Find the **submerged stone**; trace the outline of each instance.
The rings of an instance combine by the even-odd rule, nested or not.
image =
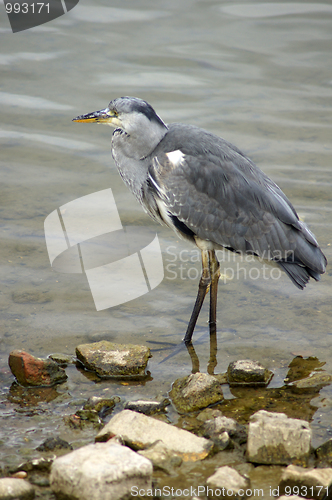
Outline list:
[[[149,347],[129,344],[123,345],[103,340],[92,344],[83,344],[76,347],[76,354],[79,361],[88,369],[96,372],[99,377],[104,378],[129,378],[146,377],[145,371],[148,360],[151,356]]]
[[[49,302],[53,300],[52,296],[47,292],[43,292],[27,290],[28,291],[14,292],[12,294],[12,298],[15,303],[21,304],[36,303],[41,304]]]
[[[68,449],[72,450],[73,449],[71,445],[66,441],[57,436],[58,437],[54,437],[48,438],[40,445],[36,448],[36,450],[41,451],[53,451],[56,449]]]
[[[192,411],[196,411],[223,400],[223,393],[219,381],[213,376],[199,372],[176,380],[173,384],[172,390],[170,392],[170,396],[175,407],[181,413],[187,413]]]
[[[13,350],[9,356],[9,366],[18,383],[24,386],[50,386],[64,382],[67,378],[65,370],[59,366],[56,362],[50,359],[44,359],[36,357],[22,350]]]
[[[256,386],[267,386],[274,374],[269,370],[256,361],[248,360],[238,360],[230,363],[227,371],[228,381],[231,386],[245,385]]]
[[[332,438],[328,440],[328,441],[324,443],[315,450],[315,453],[318,459],[318,462],[320,466],[332,466]]]
[[[294,381],[288,385],[292,392],[300,394],[306,393],[310,393],[319,392],[324,386],[329,385],[332,381],[332,375],[325,372],[316,372],[306,378]]]

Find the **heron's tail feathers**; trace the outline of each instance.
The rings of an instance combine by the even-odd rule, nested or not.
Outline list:
[[[283,269],[292,281],[298,288],[303,289],[309,281],[311,275],[308,271],[308,269],[297,264],[288,262],[278,261],[279,266]],[[314,279],[319,280],[320,278],[319,274],[315,273]]]
[[[321,255],[321,264],[319,272],[310,268],[307,264],[307,266],[300,262],[278,261],[279,266],[283,269],[292,281],[298,288],[303,289],[309,281],[310,277],[318,281],[319,281],[321,277],[320,275],[324,273],[326,267],[327,261],[324,255],[317,246],[316,248],[320,251]]]

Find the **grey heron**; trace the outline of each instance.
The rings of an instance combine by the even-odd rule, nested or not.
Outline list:
[[[106,109],[75,117],[74,122],[94,122],[109,125],[115,128],[112,138],[112,154],[121,177],[148,214],[156,221],[169,227],[182,237],[192,242],[202,251],[202,272],[196,300],[184,339],[185,344],[189,344],[206,294],[210,289],[210,308],[209,317],[210,333],[216,331],[217,292],[220,268],[215,252],[219,248],[242,254],[250,254],[277,263],[299,289],[303,289],[311,277],[318,281],[325,270],[327,261],[312,233],[299,218],[293,206],[279,187],[245,155],[235,146],[223,139],[198,127],[179,123],[166,124],[146,101],[133,97],[121,97],[111,101]]]

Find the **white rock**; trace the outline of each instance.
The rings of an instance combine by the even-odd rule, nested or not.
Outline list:
[[[280,493],[287,495],[288,492],[295,493],[294,488],[296,488],[296,492],[308,498],[322,499],[326,493],[332,491],[332,468],[315,469],[315,468],[308,469],[293,465],[289,465],[283,472],[281,478],[279,486]]]
[[[295,459],[305,464],[310,453],[311,438],[312,434],[309,424],[303,420],[288,418],[284,413],[271,413],[261,410],[250,417],[247,448],[247,454],[249,462],[264,464],[289,464]]]
[[[250,483],[249,479],[242,476],[235,469],[225,466],[217,469],[217,470],[212,476],[207,479],[207,493],[209,498],[214,498],[218,497],[222,498],[245,499],[248,495],[245,491],[249,491]]]
[[[286,496],[282,495],[284,496],[279,497],[278,500],[303,500],[303,497],[300,497],[296,495]]]
[[[91,444],[76,450],[55,460],[52,465],[50,478],[51,488],[57,494],[65,496],[73,500],[119,500],[131,495],[132,488],[142,488],[146,490],[150,488],[153,468],[151,462],[128,448],[113,442]]]
[[[0,478],[0,499],[9,500],[32,500],[35,496],[35,491],[31,484],[23,479],[15,478]]]
[[[213,447],[213,443],[206,439],[195,435],[187,431],[139,413],[128,410],[124,410],[114,416],[99,433],[96,438],[96,441],[104,441],[114,436],[120,436],[128,446],[138,449],[144,449],[149,447],[157,441],[162,441],[167,449],[171,452],[178,455],[185,461],[194,461],[204,459],[209,453]]]

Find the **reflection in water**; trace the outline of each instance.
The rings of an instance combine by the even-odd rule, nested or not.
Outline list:
[[[210,375],[215,375],[214,371],[218,363],[217,358],[217,340],[216,323],[213,323],[213,325],[210,325],[210,356],[209,361],[207,367],[207,373]],[[186,345],[191,361],[192,365],[192,369],[191,373],[196,373],[200,371],[200,367],[199,360],[192,342]]]
[[[55,387],[31,387],[27,388],[21,386],[15,382],[11,386],[9,392],[7,396],[8,401],[12,403],[17,405],[22,408],[27,408],[33,407],[45,402],[48,403],[56,399],[60,394]]]
[[[302,419],[311,422],[317,409],[316,405],[311,402],[316,398],[323,386],[328,385],[332,382],[322,380],[311,386],[302,390],[298,390],[297,386],[292,386],[289,382],[293,380],[301,380],[310,379],[310,375],[314,375],[325,363],[320,362],[317,358],[311,358],[305,359],[297,355],[289,365],[289,370],[287,376],[287,384],[277,388],[261,387],[231,387],[230,391],[234,398],[229,400],[224,400],[220,408],[225,416],[234,418],[241,423],[247,423],[251,415],[258,411],[263,409],[268,411],[285,413],[288,417]]]

